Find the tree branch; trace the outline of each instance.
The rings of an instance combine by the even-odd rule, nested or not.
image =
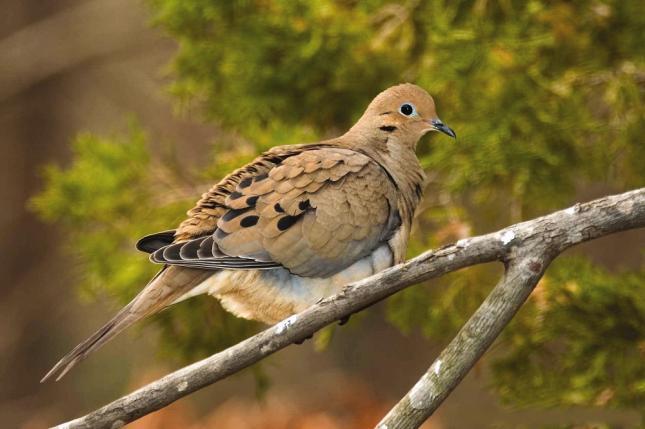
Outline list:
[[[506,326],[528,297],[542,276],[549,260],[541,255],[534,257],[525,257],[511,261],[503,277],[478,309],[462,328],[457,335],[406,395],[397,403],[377,426],[377,429],[399,429],[418,428],[438,407],[449,394],[460,382]]]
[[[512,226],[491,234],[466,239],[434,251],[428,251],[405,263],[388,269],[371,277],[349,285],[341,292],[229,348],[168,375],[85,416],[64,424],[59,428],[115,428],[164,407],[178,399],[243,369],[292,343],[303,339],[325,326],[363,309],[411,285],[469,266],[492,261],[502,261],[507,268],[505,275],[473,316],[417,384],[381,422],[381,428],[417,428],[439,405],[490,345],[526,299],[552,259],[568,247],[612,233],[645,226],[645,187],[627,193],[606,197]]]

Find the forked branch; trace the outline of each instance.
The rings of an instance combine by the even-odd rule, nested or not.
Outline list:
[[[457,335],[411,389],[380,422],[376,429],[399,429],[418,428],[438,407],[449,394],[460,382],[506,326],[528,297],[542,276],[550,260],[548,255],[538,255],[516,258],[507,266],[503,277],[478,309],[462,328]]]
[[[380,428],[415,428],[431,415],[495,339],[524,302],[552,259],[571,246],[616,232],[645,226],[645,187],[627,193],[605,197],[512,226],[491,234],[466,239],[434,251],[428,251],[409,261],[347,286],[343,291],[229,348],[168,375],[85,416],[59,426],[63,428],[115,428],[164,407],[180,398],[226,377],[297,341],[304,339],[323,327],[365,308],[411,285],[466,267],[487,262],[502,261],[507,269],[503,278],[472,317],[415,386],[379,424]]]

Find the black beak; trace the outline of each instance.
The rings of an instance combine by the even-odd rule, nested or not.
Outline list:
[[[453,138],[456,138],[456,133],[449,127],[442,122],[439,118],[435,118],[430,121],[430,122],[434,129],[443,133]]]

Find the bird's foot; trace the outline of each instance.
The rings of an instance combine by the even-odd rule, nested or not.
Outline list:
[[[347,316],[342,317],[339,321],[338,325],[341,326],[345,325],[350,319],[351,315],[347,315]]]

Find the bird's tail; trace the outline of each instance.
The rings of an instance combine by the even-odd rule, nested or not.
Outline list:
[[[104,344],[128,327],[138,321],[163,309],[173,303],[212,275],[212,271],[208,271],[183,267],[169,266],[161,270],[135,298],[115,315],[112,319],[91,336],[77,346],[60,360],[42,379],[41,383],[55,376],[58,382],[70,369]]]

